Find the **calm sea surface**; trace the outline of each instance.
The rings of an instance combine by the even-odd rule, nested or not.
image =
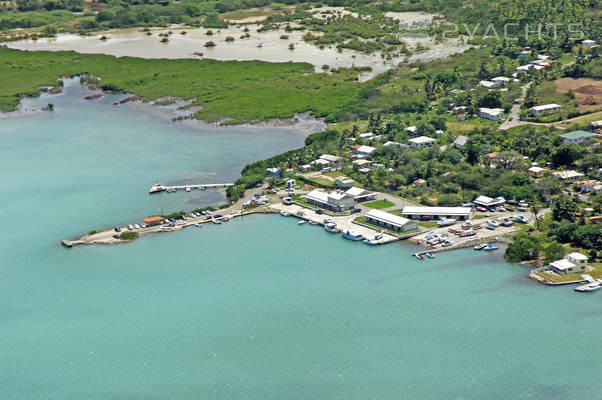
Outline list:
[[[81,99],[87,92],[72,84],[64,95],[24,101],[28,106],[54,102],[56,111],[38,116],[0,119],[1,230],[0,235],[0,399],[592,399],[602,393],[602,353],[598,340],[602,334],[602,294],[577,295],[571,287],[545,288],[527,279],[524,268],[504,263],[500,254],[485,254],[467,250],[438,255],[436,259],[419,261],[411,257],[412,248],[404,243],[372,248],[278,216],[248,216],[225,224],[145,237],[129,245],[64,249],[57,243],[92,229],[136,221],[146,215],[219,202],[221,195],[211,191],[150,196],[146,193],[152,183],[234,180],[245,163],[303,145],[303,135],[284,129],[197,129],[124,106],[111,105],[120,95],[88,103]]]

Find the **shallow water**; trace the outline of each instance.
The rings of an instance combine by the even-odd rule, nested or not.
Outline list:
[[[346,240],[309,225],[298,226],[295,219],[276,216],[247,216],[222,224],[145,237],[127,245],[62,248],[57,242],[90,229],[137,220],[164,207],[166,211],[215,199],[194,199],[210,192],[151,196],[145,192],[154,181],[233,179],[243,163],[298,146],[304,137],[285,130],[193,129],[126,106],[111,106],[112,97],[91,103],[80,99],[85,90],[75,85],[63,95],[50,97],[57,110],[32,117],[0,119],[0,175],[2,182],[0,253],[0,398],[5,399],[319,399],[596,399],[602,387],[599,377],[601,353],[596,341],[602,330],[601,293],[576,294],[571,287],[547,288],[526,279],[526,269],[502,262],[500,254],[487,254],[468,250],[446,253],[422,262],[410,256],[413,248],[403,243],[374,247]],[[49,97],[26,100],[34,108],[49,101]]]
[[[140,29],[117,30],[84,37],[71,34],[60,34],[55,38],[45,38],[35,41],[29,40],[7,43],[8,47],[25,50],[46,50],[53,51],[72,50],[81,53],[103,54],[149,58],[200,58],[192,53],[198,52],[203,53],[204,58],[220,60],[258,60],[272,62],[306,62],[312,64],[317,72],[322,72],[322,66],[326,64],[333,68],[357,66],[358,67],[372,67],[372,72],[361,74],[361,80],[366,80],[395,66],[404,60],[404,56],[385,61],[381,58],[380,53],[366,54],[345,50],[339,53],[335,47],[321,49],[302,40],[305,31],[286,32],[282,31],[255,32],[260,25],[246,25],[250,30],[250,38],[240,39],[244,32],[244,26],[232,25],[227,29],[217,30],[212,28],[213,35],[207,35],[207,29],[193,29],[178,27],[152,30],[153,36],[148,36]],[[419,43],[426,47],[426,51],[411,55],[408,61],[422,61],[446,57],[466,50],[470,47],[452,39],[444,43],[436,43],[427,37],[408,37],[403,39],[413,48]],[[158,34],[171,31],[174,33],[169,37],[169,43],[161,43]],[[218,46],[207,48],[203,45],[211,40]],[[105,41],[98,40],[103,34],[111,38]],[[232,42],[225,42],[229,35],[236,39]],[[288,35],[289,39],[279,39],[282,34]],[[289,50],[289,43],[294,45],[294,51]],[[184,30],[186,35],[179,34]]]

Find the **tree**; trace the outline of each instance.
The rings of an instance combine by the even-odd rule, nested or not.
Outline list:
[[[39,0],[16,0],[17,7],[19,11],[30,11],[37,10],[40,6]]]
[[[569,166],[573,164],[577,160],[581,158],[583,154],[583,150],[577,145],[569,144],[565,144],[557,148],[553,153],[551,159],[553,163],[557,166]]]
[[[570,198],[566,196],[562,195],[553,203],[552,211],[553,219],[557,221],[561,221],[566,220],[571,222],[575,222],[579,209],[576,203]]]
[[[537,238],[526,235],[519,235],[515,237],[515,240],[507,246],[504,257],[511,262],[517,262],[536,259],[539,255],[540,245]]]
[[[499,91],[493,91],[486,94],[479,100],[478,105],[481,107],[494,108],[498,108],[502,107],[503,103],[503,97]]]
[[[563,258],[565,253],[564,248],[562,245],[556,242],[553,242],[547,246],[543,251],[545,256],[544,263],[549,264],[549,263]]]

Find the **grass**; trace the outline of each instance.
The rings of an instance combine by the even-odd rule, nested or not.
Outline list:
[[[73,76],[85,74],[101,76],[101,88],[136,93],[146,102],[169,96],[192,100],[194,105],[203,106],[194,116],[210,122],[225,121],[236,123],[263,121],[274,118],[290,118],[297,112],[312,111],[316,116],[334,118],[342,113],[347,103],[357,101],[361,84],[355,81],[356,75],[355,70],[343,70],[335,74],[314,74],[312,65],[304,63],[272,63],[256,61],[227,61],[180,59],[144,59],[125,57],[120,58],[104,55],[86,55],[73,52],[26,52],[0,47],[0,74],[3,78],[0,88],[0,111],[10,111],[17,108],[20,96],[38,94],[40,86],[58,84],[57,79],[62,76]]]
[[[389,208],[395,205],[391,202],[385,199],[381,199],[383,200],[378,200],[361,204],[364,206],[375,209],[382,209]]]
[[[593,264],[590,266],[594,269],[592,271],[573,274],[563,275],[558,275],[551,273],[543,271],[538,271],[538,275],[539,274],[547,278],[556,283],[564,283],[576,281],[581,281],[584,279],[580,276],[583,274],[588,274],[594,278],[594,279],[598,279],[602,278],[602,264],[598,263],[597,264]]]

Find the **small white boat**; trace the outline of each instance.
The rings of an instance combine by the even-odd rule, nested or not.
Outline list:
[[[165,190],[165,189],[162,184],[158,183],[156,183],[150,188],[149,193],[150,194],[160,192]]]
[[[371,245],[376,245],[378,244],[377,241],[368,239],[365,239],[362,241],[366,244]]]
[[[280,215],[285,216],[283,217],[288,217],[291,215],[287,212],[282,210],[281,212],[280,210]]]
[[[197,227],[202,227],[202,224],[200,223],[195,223],[194,226]]]
[[[596,281],[597,282],[591,282],[577,287],[573,290],[580,292],[592,292],[600,289],[602,286],[600,282]]]
[[[375,240],[379,240],[383,238],[383,234],[377,234],[374,239]]]
[[[221,224],[222,222],[220,220],[214,219],[211,221],[215,224]]]
[[[478,244],[473,247],[474,250],[483,250],[483,248],[487,246],[486,244]]]
[[[429,252],[425,253],[426,256],[430,258],[435,258],[435,255],[433,253]]]
[[[437,223],[439,227],[443,227],[453,225],[457,222],[455,219],[450,219],[443,217],[437,221]]]
[[[328,232],[333,233],[339,233],[340,231],[337,227],[335,223],[331,222],[329,222],[325,224],[324,227]]]
[[[186,192],[190,192],[191,190],[191,188],[190,187],[186,187],[185,190]]]
[[[492,245],[494,244],[487,244],[481,249],[485,251],[491,251],[499,249],[497,248],[499,247]]]
[[[308,222],[307,220],[302,220],[298,222],[298,225],[302,225]]]
[[[360,234],[350,230],[347,230],[343,232],[343,237],[350,240],[355,241],[360,241],[364,239],[363,235]]]

